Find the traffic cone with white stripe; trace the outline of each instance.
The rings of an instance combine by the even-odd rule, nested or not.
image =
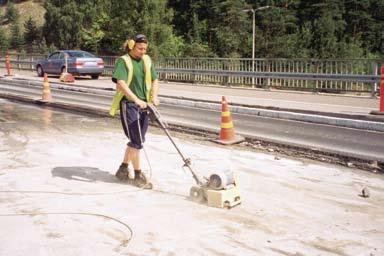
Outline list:
[[[44,73],[43,89],[42,98],[34,101],[37,103],[42,104],[43,104],[51,102],[52,98],[49,83],[48,78],[46,73]]]
[[[234,128],[230,111],[229,110],[228,103],[225,97],[223,96],[222,95],[222,100],[221,123],[221,127],[219,136],[219,140],[215,140],[219,143],[227,145],[238,143],[244,140],[244,138],[235,134]]]

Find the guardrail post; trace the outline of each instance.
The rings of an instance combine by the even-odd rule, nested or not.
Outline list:
[[[194,57],[192,60],[192,69],[196,69],[196,60]],[[192,84],[196,83],[196,77],[194,72],[191,77],[192,83]]]
[[[373,82],[371,88],[371,98],[375,98],[377,91],[377,82]],[[374,75],[378,75],[378,64],[377,62],[373,62],[373,73]]]
[[[22,69],[21,68],[20,60],[20,56],[21,55],[17,54],[17,61],[18,65],[16,66],[18,66],[18,70]]]
[[[34,63],[33,65],[34,61],[34,56],[30,56],[30,69],[33,70],[34,70]]]

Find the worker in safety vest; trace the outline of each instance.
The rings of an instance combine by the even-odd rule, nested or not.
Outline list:
[[[150,57],[146,54],[148,43],[146,36],[142,34],[136,34],[133,38],[126,41],[123,46],[127,53],[116,60],[115,66],[112,77],[112,81],[116,84],[116,92],[111,105],[110,111],[110,115],[114,115],[119,108],[121,120],[125,135],[129,138],[123,161],[115,175],[118,179],[126,181],[133,181],[135,185],[141,186],[146,184],[148,181],[141,169],[140,160],[140,151],[143,147],[145,136],[148,126],[148,113],[147,104],[150,103],[155,105],[159,105],[158,92],[158,84],[157,75],[151,61]],[[132,164],[134,172],[128,166]]]

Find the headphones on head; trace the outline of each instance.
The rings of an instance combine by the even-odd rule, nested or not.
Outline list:
[[[136,34],[133,39],[128,40],[128,42],[127,46],[129,50],[132,50],[134,47],[136,43],[147,43],[147,39],[145,35],[141,34]]]

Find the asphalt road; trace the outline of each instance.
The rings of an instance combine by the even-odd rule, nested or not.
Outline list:
[[[347,128],[335,126],[325,125],[263,117],[251,115],[232,113],[236,132],[241,135],[250,138],[308,149],[371,161],[384,162],[384,132],[379,132]],[[220,128],[220,112],[211,110],[204,109],[162,104],[160,109],[166,121],[170,123],[195,128],[202,130],[206,129],[214,132],[218,132]],[[94,93],[90,91],[85,92],[73,91],[52,88],[52,95],[55,101],[70,105],[72,109],[88,108],[106,113],[109,107],[113,93],[112,91],[98,91]],[[39,98],[41,94],[41,88],[32,86],[16,85],[6,85],[2,84],[0,89],[16,95],[23,95],[30,98],[35,99]]]
[[[250,138],[290,145],[332,153],[369,160],[384,161],[384,133],[380,132],[368,131],[325,125],[314,124],[310,123],[261,117],[252,115],[236,114],[233,115],[235,130],[237,133]],[[218,130],[220,121],[220,112],[203,109],[197,109],[178,106],[165,105],[163,104],[160,109],[168,121],[202,129]]]

